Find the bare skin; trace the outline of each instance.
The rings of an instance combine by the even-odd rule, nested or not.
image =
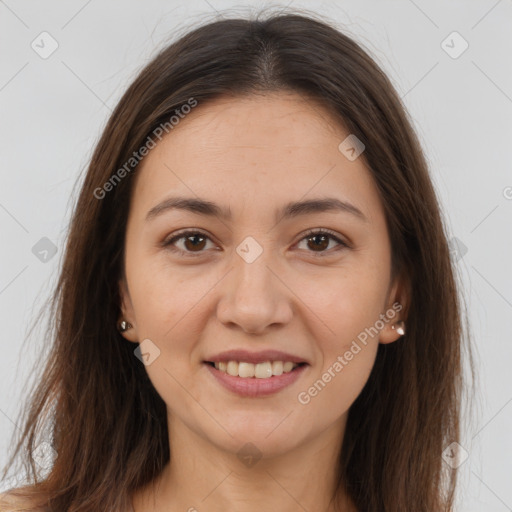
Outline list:
[[[126,234],[126,280],[120,282],[123,318],[134,326],[122,335],[136,345],[148,338],[161,352],[146,368],[153,385],[167,405],[171,461],[157,480],[133,496],[135,512],[220,511],[250,512],[264,510],[333,512],[331,497],[335,487],[335,468],[344,434],[348,410],[365,385],[375,360],[379,343],[393,343],[401,337],[391,326],[403,317],[408,298],[400,281],[391,282],[391,247],[380,197],[362,157],[350,162],[337,146],[350,134],[318,106],[294,94],[284,92],[243,98],[227,98],[196,107],[147,155],[137,172]],[[219,385],[204,362],[211,355],[230,349],[262,350],[275,349],[299,356],[309,364],[296,382],[272,395],[252,398],[239,396]],[[231,220],[171,208],[146,221],[147,212],[169,196],[199,197],[231,210]],[[333,197],[350,203],[361,211],[366,220],[346,211],[311,212],[284,219],[274,216],[288,202]],[[333,376],[333,364],[350,349],[359,334],[372,326],[397,302],[405,308],[389,321]],[[246,237],[253,237],[263,252],[250,263],[236,251]],[[255,446],[262,459],[249,468],[236,454],[247,442]],[[305,404],[298,399],[331,367],[331,380]],[[166,248],[160,244],[186,229],[201,232],[193,238],[182,237]],[[327,235],[327,239],[305,233],[313,227],[316,231],[331,230],[348,248]],[[347,497],[342,512],[356,510]]]

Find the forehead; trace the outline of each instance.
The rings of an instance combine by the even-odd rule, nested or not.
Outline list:
[[[342,199],[350,199],[371,218],[382,214],[378,192],[362,157],[351,162],[339,149],[339,145],[350,133],[321,105],[298,94],[281,92],[271,94],[240,97],[226,97],[198,105],[176,125],[146,156],[137,169],[133,207],[148,209],[169,194],[176,192],[208,198],[223,205],[230,204],[236,213],[237,203],[243,208],[247,201],[265,207],[272,201],[281,203],[309,196],[316,197],[337,194]]]

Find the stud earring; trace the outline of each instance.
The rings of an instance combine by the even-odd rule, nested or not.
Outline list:
[[[405,333],[405,324],[403,321],[399,321],[392,325],[392,329],[396,330],[396,332],[398,332],[402,337]]]
[[[121,333],[126,331],[133,327],[131,324],[124,320],[122,320],[118,325],[118,329]]]

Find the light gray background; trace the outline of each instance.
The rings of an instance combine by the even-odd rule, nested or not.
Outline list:
[[[423,0],[316,2],[290,1],[290,8],[307,8],[334,20],[368,49],[394,82],[412,116],[429,161],[432,175],[441,199],[451,237],[456,237],[463,245],[455,253],[476,347],[477,384],[481,405],[472,424],[464,429],[464,447],[470,455],[461,467],[460,510],[467,512],[512,511],[511,460],[512,403],[511,344],[512,290],[511,251],[512,185],[511,153],[512,131],[512,0],[437,2]],[[69,216],[70,194],[114,105],[142,65],[181,27],[213,19],[216,10],[230,17],[267,6],[284,4],[195,0],[182,5],[175,1],[74,0],[65,2],[0,0],[0,43],[2,63],[0,71],[1,186],[0,191],[0,316],[1,320],[0,399],[0,464],[4,465],[19,406],[19,398],[30,376],[29,371],[44,340],[37,333],[26,343],[27,328],[57,278]],[[457,58],[452,58],[441,45],[456,30],[470,46]],[[32,48],[45,30],[58,42],[58,49],[44,60]],[[57,247],[57,254],[44,263],[31,250],[45,236]],[[445,43],[459,51],[462,42],[452,37]]]

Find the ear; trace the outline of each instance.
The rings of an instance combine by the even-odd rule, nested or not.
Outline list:
[[[409,278],[403,273],[396,278],[391,285],[388,294],[384,314],[386,315],[383,328],[379,334],[379,342],[383,344],[391,343],[399,339],[403,336],[395,329],[397,322],[402,321],[406,332],[407,332],[407,313],[409,308],[411,293]]]
[[[124,332],[119,332],[123,337],[129,341],[138,343],[139,339],[138,338],[134,312],[132,303],[128,289],[126,278],[123,276],[119,282],[119,288],[121,304],[120,303],[121,315],[118,319],[118,323],[123,320],[125,320],[133,326]]]

